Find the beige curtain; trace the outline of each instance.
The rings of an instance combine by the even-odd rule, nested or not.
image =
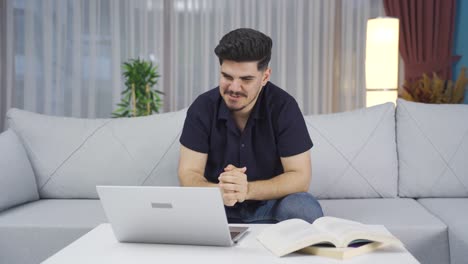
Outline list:
[[[13,79],[13,54],[10,52],[13,45],[12,32],[12,21],[13,15],[11,3],[7,0],[0,0],[0,132],[4,131],[6,128],[5,118],[6,112],[11,106],[13,99],[13,89],[12,85]]]
[[[4,74],[6,64],[5,60],[6,50],[5,46],[6,36],[6,19],[5,15],[6,5],[6,0],[0,0],[0,133],[4,130],[5,115],[6,107],[6,92],[5,90],[6,86],[4,85],[5,73]]]
[[[98,118],[109,117],[119,100],[121,91],[124,87],[121,73],[121,62],[137,57],[152,60],[158,65],[162,77],[157,88],[164,91],[164,111],[173,111],[189,106],[198,95],[218,85],[219,65],[213,50],[220,38],[230,30],[240,27],[253,27],[271,36],[274,42],[271,66],[273,70],[272,81],[294,96],[305,114],[317,114],[349,110],[364,106],[365,99],[364,67],[366,20],[384,14],[382,0],[142,0],[98,0],[94,1],[76,0],[0,0],[3,6],[0,27],[5,37],[0,40],[1,50],[0,86],[2,123],[6,109],[16,107],[40,113],[63,116]]]
[[[14,54],[16,65],[7,62],[7,67],[14,70],[14,82],[7,86],[15,91],[16,96],[9,99],[12,106],[31,111],[51,115],[94,118],[108,118],[120,99],[120,93],[124,87],[121,64],[131,58],[140,58],[150,60],[159,65],[160,73],[164,74],[162,68],[163,41],[162,37],[163,23],[163,0],[98,0],[94,1],[76,0],[6,0],[13,10],[8,21],[15,22],[13,29],[14,34],[8,34],[8,39],[14,39],[14,46],[8,47],[7,54]]]
[[[166,91],[167,95],[166,110],[176,110],[187,106],[200,94],[218,85],[219,65],[213,50],[220,38],[230,30],[240,27],[249,27],[257,29],[271,36],[274,43],[271,63],[272,73],[271,80],[294,96],[305,114],[320,114],[354,109],[365,105],[365,89],[364,66],[366,23],[368,18],[384,15],[382,0],[293,0],[247,0],[242,1],[218,0],[174,0],[170,18],[171,36],[170,67],[165,69],[170,75],[170,84]]]

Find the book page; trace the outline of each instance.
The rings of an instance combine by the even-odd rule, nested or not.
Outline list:
[[[382,226],[374,225],[367,225],[356,222],[349,220],[332,217],[323,217],[316,220],[313,225],[317,226],[319,229],[326,230],[334,236],[339,240],[339,247],[346,247],[354,241],[357,242],[361,242],[364,240],[388,243],[394,243],[401,244],[401,242],[397,239],[389,232]]]
[[[264,229],[257,238],[261,243],[276,255],[281,256],[311,245],[316,243],[327,242],[335,243],[336,241],[325,232],[321,231],[321,230],[305,221],[298,219],[290,219],[270,226]]]
[[[349,258],[371,252],[385,245],[385,244],[378,242],[369,242],[365,244],[358,247],[351,247],[341,248],[329,247],[311,246],[300,250],[301,253],[316,255],[322,256],[329,257],[341,260],[349,259]]]

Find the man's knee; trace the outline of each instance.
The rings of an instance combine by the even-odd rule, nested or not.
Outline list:
[[[316,219],[324,215],[323,214],[320,204],[311,194],[304,192],[287,195],[279,201],[276,213],[277,219],[279,221],[281,221],[293,218],[299,218],[311,223]]]

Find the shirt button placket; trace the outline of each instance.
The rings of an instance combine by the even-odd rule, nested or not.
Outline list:
[[[240,142],[239,155],[240,166],[242,167],[245,162],[244,159],[245,153],[244,155],[245,145],[243,142]]]

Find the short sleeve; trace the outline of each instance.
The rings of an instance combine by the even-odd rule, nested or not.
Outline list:
[[[210,115],[206,109],[206,103],[205,105],[199,97],[188,109],[182,132],[180,139],[180,143],[184,146],[192,150],[203,153],[208,153],[209,149],[209,141]]]
[[[312,148],[313,144],[307,129],[304,118],[296,101],[293,99],[287,103],[279,114],[277,122],[277,147],[280,157],[287,157],[296,155],[304,152]]]

